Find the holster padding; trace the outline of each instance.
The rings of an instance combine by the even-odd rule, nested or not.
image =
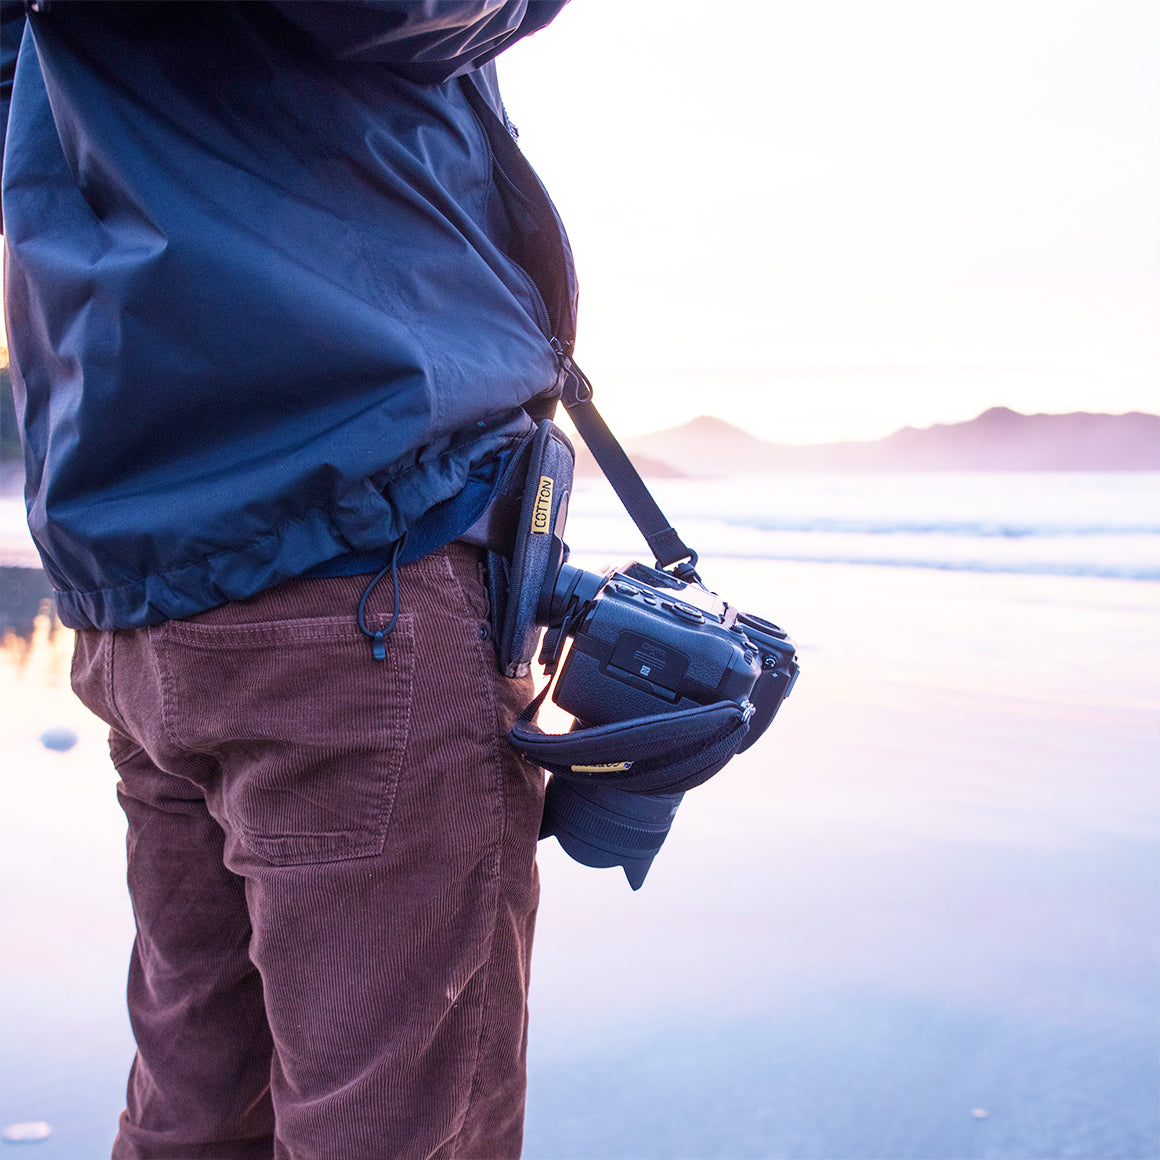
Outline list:
[[[550,420],[543,420],[518,448],[501,480],[494,503],[502,506],[519,500],[519,513],[509,555],[491,550],[488,555],[489,586],[500,670],[508,677],[522,676],[529,671],[541,630],[534,617],[553,554],[553,538],[562,539],[573,475],[574,450],[566,435]]]
[[[721,702],[666,714],[660,714],[591,727],[579,726],[565,734],[545,734],[533,721],[542,699],[536,698],[509,733],[509,739],[518,751],[556,776],[579,782],[597,781],[623,791],[642,794],[683,792],[703,783],[721,769],[738,750],[749,728],[749,713],[737,702]]]

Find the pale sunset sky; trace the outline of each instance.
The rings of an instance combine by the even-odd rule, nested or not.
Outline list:
[[[765,438],[796,443],[881,437],[902,426],[966,420],[995,404],[1026,411],[1160,411],[1160,6],[1152,0],[979,0],[969,5],[927,0],[736,0],[574,0],[553,25],[500,58],[501,85],[525,152],[549,188],[573,239],[581,281],[579,361],[596,385],[598,405],[617,432],[628,437],[713,413]]]
[[[966,5],[927,0],[754,0],[717,4],[696,0],[574,0],[553,25],[500,59],[501,84],[525,151],[559,206],[574,243],[581,280],[580,362],[596,385],[598,404],[616,431],[633,435],[711,412],[769,439],[803,442],[883,436],[898,427],[969,419],[992,404],[1028,411],[1160,411],[1160,6],[1151,0],[981,0]]]

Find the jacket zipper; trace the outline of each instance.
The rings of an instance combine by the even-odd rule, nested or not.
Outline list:
[[[550,337],[554,328],[544,296],[538,285],[529,272],[509,255],[509,260],[514,268],[518,270],[531,294],[537,315],[537,324],[541,331],[554,343],[555,339]],[[495,153],[483,122],[476,110],[468,103],[468,107],[478,127],[487,152],[491,174],[499,176],[510,190],[519,198],[526,201],[526,196],[516,183],[508,176]]]
[[[589,401],[592,397],[593,391],[592,385],[582,370],[571,358],[571,345],[566,345],[558,338],[554,336],[548,340],[557,357],[559,368],[555,393],[567,408]]]

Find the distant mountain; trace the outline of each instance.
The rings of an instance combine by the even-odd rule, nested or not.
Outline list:
[[[658,470],[686,476],[714,476],[754,472],[803,471],[1003,471],[1160,470],[1160,416],[1135,412],[1120,415],[1085,413],[1027,415],[997,406],[969,421],[917,429],[908,426],[881,440],[799,446],[773,443],[758,438],[718,418],[703,416],[681,426],[627,441],[625,445],[643,475],[655,476]],[[578,461],[578,474],[585,474]]]

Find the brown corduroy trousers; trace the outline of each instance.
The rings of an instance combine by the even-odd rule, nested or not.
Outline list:
[[[477,550],[455,543],[397,571],[401,616],[386,640],[386,660],[377,662],[354,616],[367,576],[298,580],[186,620],[130,631],[78,633],[73,675],[76,693],[111,726],[111,749],[128,824],[128,875],[137,928],[129,975],[129,1009],[138,1046],[114,1157],[332,1160],[516,1157],[521,1147],[524,1098],[528,967],[538,889],[534,858],[543,794],[542,773],[516,756],[503,735],[532,695],[529,681],[507,681],[497,671]],[[385,626],[393,603],[386,577],[370,599],[367,620],[372,628]]]

